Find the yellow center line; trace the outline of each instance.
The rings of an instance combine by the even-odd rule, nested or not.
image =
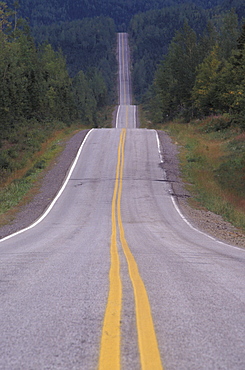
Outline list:
[[[125,237],[121,214],[121,205],[125,149],[126,129],[122,129],[118,149],[118,158],[115,184],[112,203],[112,224],[111,249],[110,288],[102,332],[100,358],[99,365],[99,370],[115,370],[120,369],[120,325],[122,298],[122,285],[120,277],[120,265],[116,242],[117,234],[116,215],[118,222],[120,241],[128,264],[128,268],[134,292],[135,302],[135,308],[141,367],[144,370],[159,370],[163,369],[152,317],[150,304],[145,286],[139,272],[137,264],[130,250]]]
[[[121,205],[124,159],[124,146],[126,134],[126,130],[125,129],[121,159],[119,186],[117,204],[117,213],[120,237],[121,244],[128,264],[129,273],[134,291],[136,319],[138,335],[138,341],[141,364],[141,369],[150,370],[152,369],[157,370],[163,369],[162,364],[153,322],[150,305],[146,289],[139,272],[137,264],[130,250],[126,240],[121,215]]]
[[[100,353],[99,366],[99,370],[116,370],[120,369],[120,323],[121,317],[122,295],[122,285],[120,275],[120,264],[117,246],[117,235],[116,212],[116,203],[118,188],[121,160],[120,162],[123,137],[123,131],[120,135],[120,139],[118,149],[118,158],[116,172],[116,177],[113,195],[111,211],[112,215],[112,229],[110,250],[111,260],[111,264],[109,276],[109,285],[110,283],[107,305],[104,318],[104,322],[102,332]]]

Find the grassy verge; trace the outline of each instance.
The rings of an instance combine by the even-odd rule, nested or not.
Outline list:
[[[14,214],[18,209],[18,206],[21,206],[28,202],[38,190],[40,184],[39,183],[41,178],[50,165],[61,152],[64,148],[65,141],[71,137],[77,130],[83,129],[83,127],[76,124],[74,124],[69,127],[57,130],[56,129],[48,139],[40,145],[40,149],[28,157],[26,154],[25,165],[20,168],[13,171],[3,178],[2,179],[0,190],[0,225],[6,224],[13,218]],[[16,169],[20,166],[16,163]],[[19,159],[21,162],[21,155]]]
[[[40,181],[49,167],[64,148],[65,143],[76,131],[91,128],[81,124],[81,122],[76,122],[68,126],[60,122],[54,123],[48,127],[42,129],[39,124],[34,122],[32,130],[28,130],[23,127],[19,131],[4,138],[0,151],[0,226],[10,222],[13,218],[19,207],[31,200],[34,195],[38,192],[40,185]],[[114,107],[110,106],[100,110],[97,119],[99,127],[111,127],[112,115]]]
[[[157,127],[169,133],[173,140],[179,144],[180,150],[180,161],[182,177],[185,183],[187,188],[193,196],[191,201],[191,205],[197,208],[203,207],[208,210],[220,215],[225,219],[241,229],[245,230],[245,133],[238,127],[232,126],[229,116],[220,116],[218,117],[209,117],[204,120],[198,120],[188,123],[173,122]]]

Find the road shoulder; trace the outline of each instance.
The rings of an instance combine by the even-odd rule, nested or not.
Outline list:
[[[0,238],[4,237],[20,230],[30,225],[41,216],[61,187],[66,177],[68,171],[74,160],[78,150],[82,143],[86,135],[89,130],[82,130],[75,134],[71,139],[67,140],[64,144],[65,149],[62,152],[56,159],[52,165],[48,170],[41,181],[40,187],[36,195],[26,204],[18,209],[17,213],[16,213],[12,222],[1,227],[0,228]]]
[[[221,216],[205,210],[192,208],[189,204],[189,201],[192,196],[185,188],[183,181],[181,179],[178,156],[178,148],[176,144],[174,144],[169,136],[166,132],[158,130],[158,134],[161,146],[162,154],[164,162],[163,162],[162,166],[166,174],[167,179],[171,185],[176,200],[180,209],[183,214],[193,226],[222,241],[241,247],[245,247],[245,235],[238,229],[230,223],[224,220]]]

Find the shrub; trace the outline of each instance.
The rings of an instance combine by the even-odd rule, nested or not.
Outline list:
[[[207,133],[215,132],[224,130],[228,129],[231,125],[232,124],[232,120],[228,117],[224,116],[220,116],[216,117],[212,117],[210,121],[204,126],[204,131]]]

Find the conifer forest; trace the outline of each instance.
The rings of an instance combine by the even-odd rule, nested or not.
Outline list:
[[[142,104],[148,110],[152,122],[161,123],[176,119],[180,119],[186,122],[194,118],[198,119],[211,115],[226,115],[226,119],[220,121],[215,129],[233,125],[245,130],[245,6],[243,0],[217,0],[213,1],[201,0],[184,1],[178,0],[110,0],[73,1],[69,0],[10,0],[0,3],[0,76],[1,80],[0,99],[0,167],[3,178],[26,163],[26,158],[39,149],[41,144],[53,131],[79,121],[91,128],[99,125],[98,112],[105,107],[117,103],[116,79],[117,81],[116,32],[128,32],[131,50],[131,62],[134,98],[137,104]],[[23,160],[15,161],[20,156]]]

